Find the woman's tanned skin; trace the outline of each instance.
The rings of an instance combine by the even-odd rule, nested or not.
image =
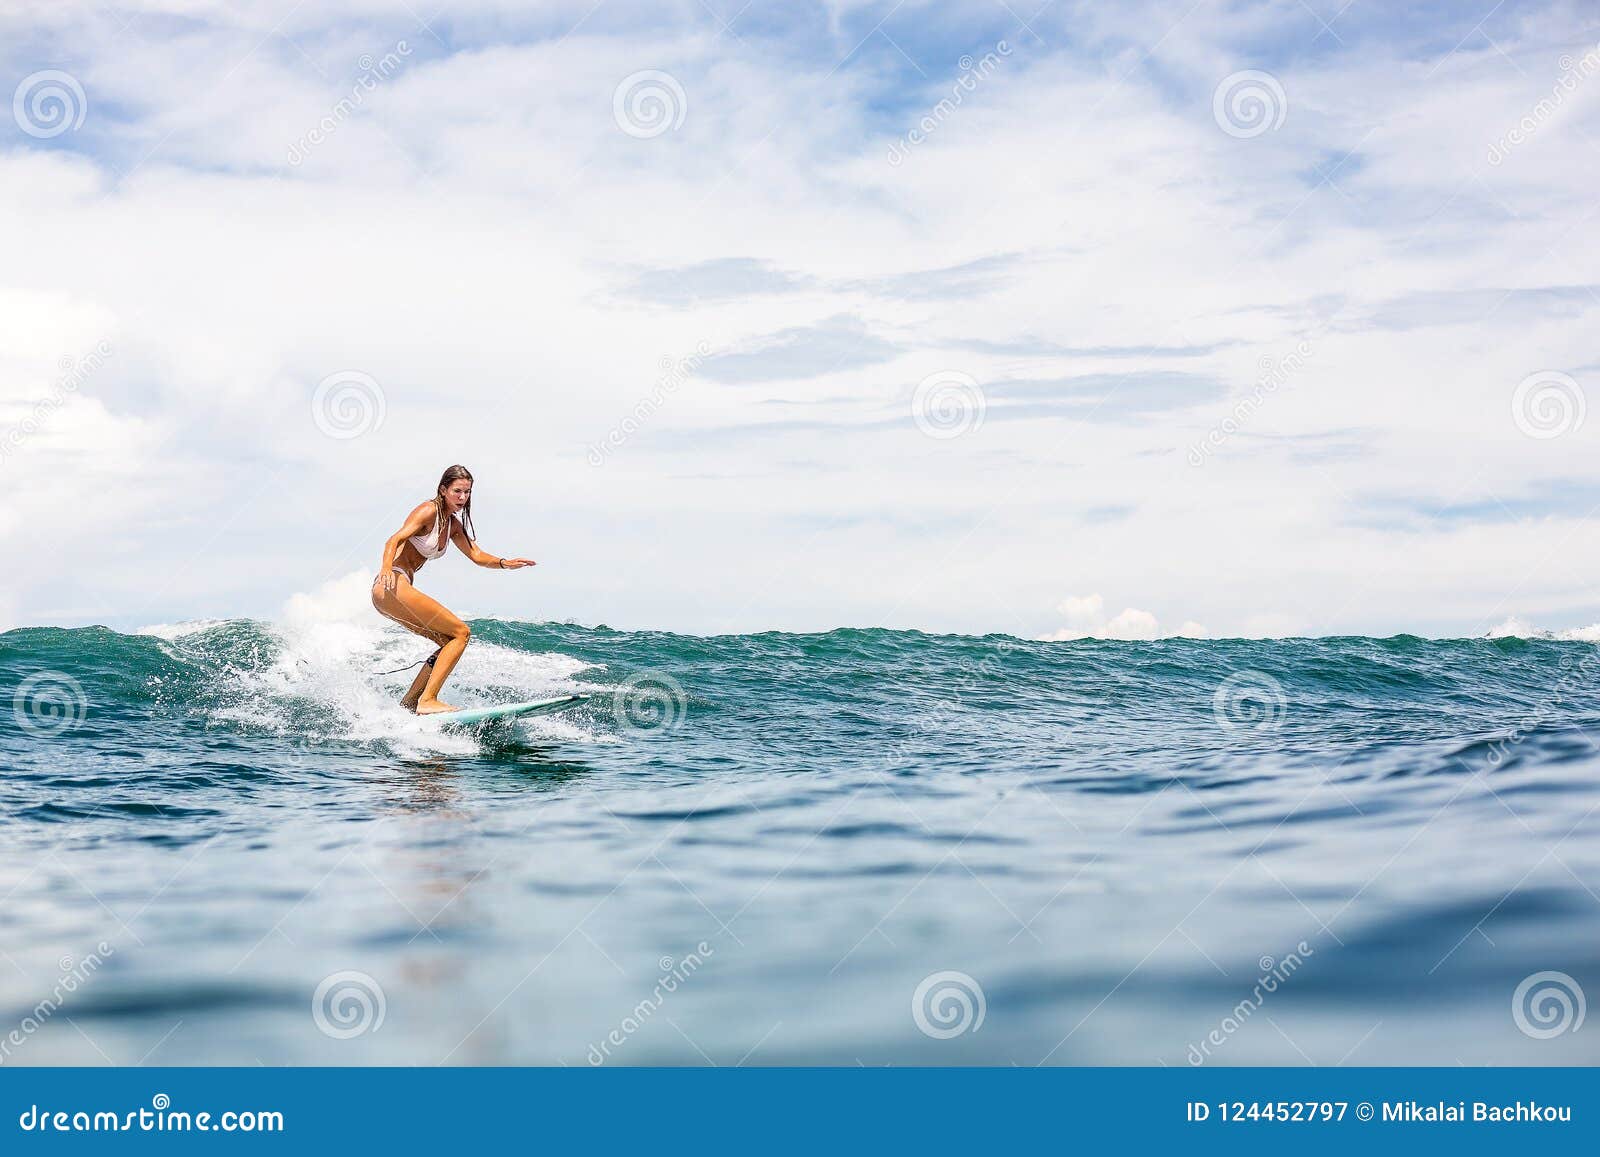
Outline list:
[[[435,498],[416,506],[400,529],[386,541],[380,571],[372,587],[373,606],[382,614],[440,647],[423,666],[400,703],[419,714],[434,714],[458,709],[439,700],[439,692],[467,646],[471,632],[467,624],[450,610],[414,587],[414,576],[427,560],[408,539],[418,536],[447,535],[466,557],[480,566],[510,570],[536,565],[530,558],[499,558],[479,548],[468,534],[473,480],[464,467],[452,466],[441,479]]]

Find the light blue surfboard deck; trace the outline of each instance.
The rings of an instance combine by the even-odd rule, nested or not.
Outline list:
[[[493,719],[511,718],[548,713],[587,701],[591,697],[586,694],[572,694],[549,699],[468,709],[419,717],[426,720],[436,721],[443,725],[455,726],[477,723]]]

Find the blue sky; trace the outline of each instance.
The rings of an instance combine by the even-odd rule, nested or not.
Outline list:
[[[10,572],[0,591],[0,626],[277,616],[296,594],[359,605],[385,536],[451,462],[473,468],[483,545],[541,561],[532,574],[492,575],[453,559],[428,570],[424,585],[462,613],[708,632],[871,625],[1038,636],[1335,633],[1479,634],[1513,615],[1556,630],[1600,621],[1600,474],[1588,398],[1600,380],[1600,262],[1592,219],[1600,124],[1600,15],[1584,4],[1159,3],[517,4],[98,2],[11,5],[0,17],[0,63],[14,102],[0,129],[0,467],[14,494],[0,513]]]

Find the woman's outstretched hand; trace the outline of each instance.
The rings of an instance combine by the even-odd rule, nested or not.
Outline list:
[[[391,569],[382,573],[378,578],[380,589],[386,594],[391,593],[395,590],[397,581],[395,571]]]
[[[501,569],[517,569],[537,565],[534,560],[522,558],[506,558],[501,560]]]

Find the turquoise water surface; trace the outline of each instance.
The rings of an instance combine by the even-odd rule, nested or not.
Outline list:
[[[560,715],[451,734],[394,705],[410,673],[377,675],[426,653],[416,638],[367,623],[315,629],[234,620],[118,631],[27,629],[0,635],[0,685],[12,709],[0,733],[0,1035],[0,1064],[239,1064],[1564,1064],[1600,1062],[1600,1034],[1577,1019],[1584,992],[1600,993],[1600,657],[1588,642],[1339,638],[1265,641],[1043,642],[871,630],[705,637],[481,620],[451,692],[462,705],[590,692],[590,703]]]

